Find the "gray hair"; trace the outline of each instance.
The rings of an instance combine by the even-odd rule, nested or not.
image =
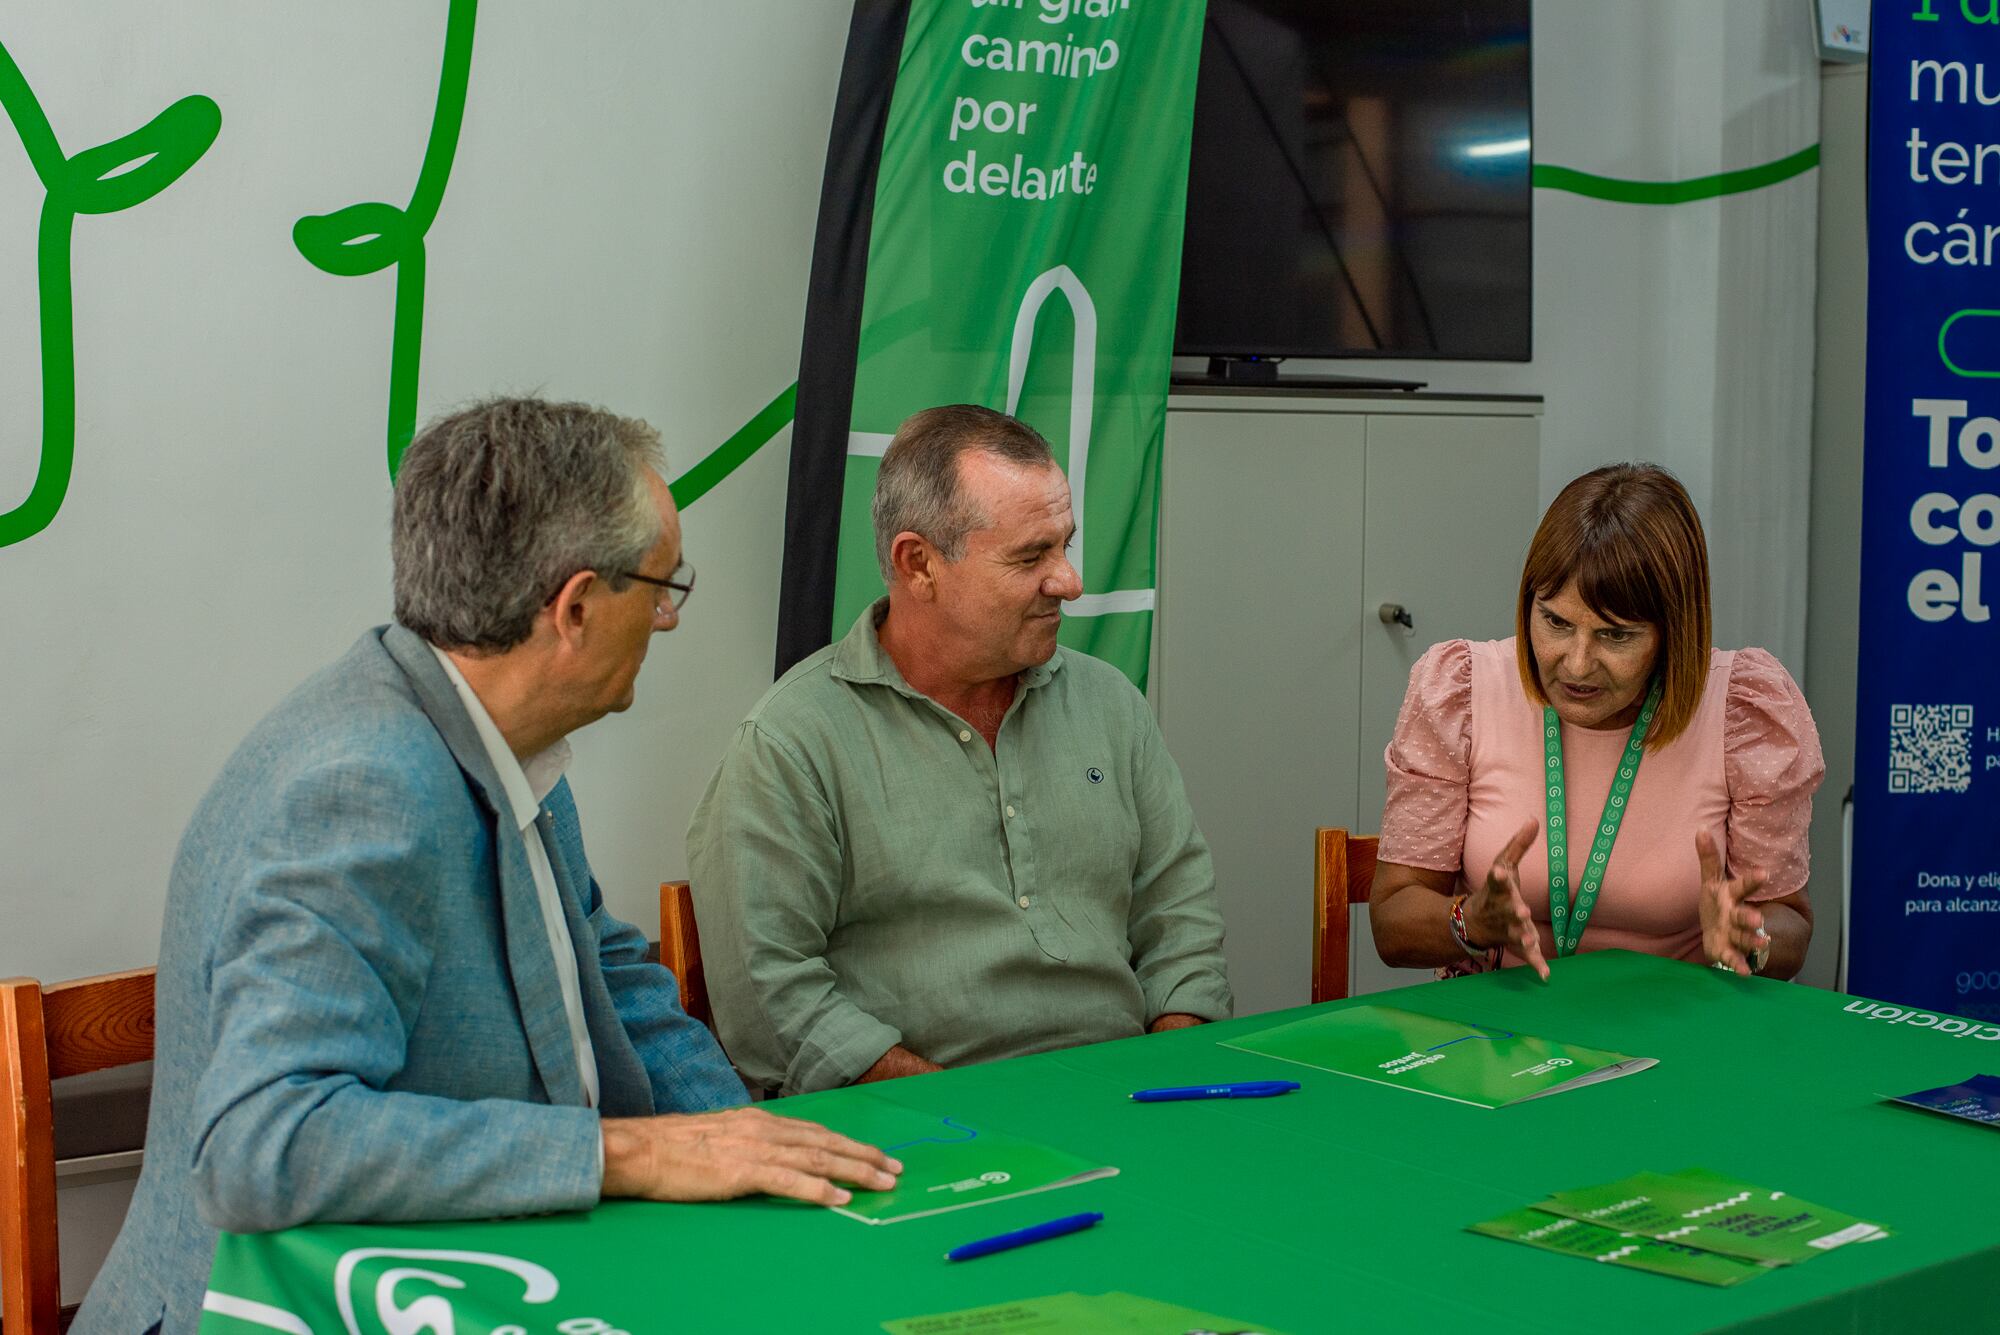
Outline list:
[[[963,455],[978,451],[1025,468],[1053,467],[1055,460],[1048,443],[1034,428],[1014,417],[981,406],[961,404],[935,407],[917,412],[903,422],[883,455],[872,505],[876,553],[883,580],[893,583],[892,548],[898,533],[916,532],[931,542],[949,562],[962,558],[967,534],[991,521],[962,491],[959,462]]]
[[[658,433],[647,424],[580,403],[552,403],[530,398],[494,398],[435,420],[418,435],[401,458],[392,512],[395,620],[438,647],[498,652],[515,647],[530,636],[536,614],[572,575],[588,569],[605,577],[615,591],[660,539],[660,521],[646,478],[664,466]]]

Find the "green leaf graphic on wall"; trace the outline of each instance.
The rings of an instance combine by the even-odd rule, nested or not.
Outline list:
[[[120,212],[148,200],[172,184],[203,156],[220,131],[221,113],[215,101],[201,95],[184,96],[136,131],[69,156],[63,154],[49,120],[5,44],[0,42],[0,100],[46,193],[38,226],[37,264],[42,392],[42,439],[38,464],[29,493],[19,505],[0,513],[0,548],[26,540],[47,528],[62,506],[72,476],[77,418],[72,251],[71,242],[77,215]]]
[[[421,352],[425,286],[425,238],[439,211],[455,155],[466,103],[477,5],[476,0],[451,0],[446,21],[446,39],[431,131],[409,205],[405,209],[378,202],[364,202],[298,220],[292,234],[297,249],[313,266],[335,276],[358,277],[395,266],[396,274],[387,429],[387,465],[392,478],[413,435]]]
[[[670,487],[676,505],[683,510],[717,486],[793,421],[798,387],[795,381],[730,437],[678,477]],[[917,302],[896,310],[862,333],[861,353],[866,358],[926,327],[928,302]]]

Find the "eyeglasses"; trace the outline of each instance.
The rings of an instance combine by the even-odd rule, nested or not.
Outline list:
[[[636,572],[626,572],[625,577],[668,591],[665,600],[673,610],[678,611],[685,603],[693,589],[696,577],[694,568],[682,560],[668,578],[662,579],[649,576]]]

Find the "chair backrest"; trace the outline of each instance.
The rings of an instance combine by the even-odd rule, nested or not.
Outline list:
[[[1351,835],[1342,828],[1322,827],[1316,831],[1314,879],[1313,955],[1311,1000],[1315,1003],[1345,998],[1350,993],[1350,905],[1367,903],[1377,860],[1378,836]]]
[[[151,1060],[154,1049],[154,970],[150,968],[43,986],[27,978],[0,979],[0,1327],[9,1335],[56,1335],[61,1317],[51,1080]]]
[[[682,1008],[688,1014],[713,1030],[713,1017],[700,955],[699,937],[689,884],[685,881],[663,882],[660,888],[660,961],[678,980]]]

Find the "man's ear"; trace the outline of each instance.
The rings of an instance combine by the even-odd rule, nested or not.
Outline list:
[[[552,628],[558,642],[567,648],[574,649],[580,646],[589,612],[586,596],[600,579],[594,571],[582,570],[571,576],[558,591],[547,607],[552,615]]]
[[[920,601],[932,601],[936,596],[937,567],[942,559],[936,548],[923,536],[912,531],[905,531],[896,535],[891,548],[891,566],[895,575]]]

